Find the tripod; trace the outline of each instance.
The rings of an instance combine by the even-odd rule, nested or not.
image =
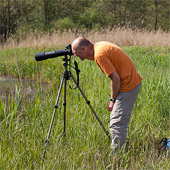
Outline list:
[[[89,100],[87,98],[84,94],[82,90],[79,86],[78,83],[72,74],[71,71],[68,71],[68,68],[67,68],[69,64],[68,61],[70,61],[70,58],[69,60],[66,54],[65,56],[66,57],[62,60],[66,62],[63,64],[65,68],[65,72],[64,70],[60,85],[57,98],[56,100],[56,104],[55,105],[53,114],[50,126],[48,134],[46,141],[46,142],[43,155],[43,161],[45,156],[47,145],[48,145],[51,132],[52,128],[55,115],[56,111],[57,107],[58,109],[58,104],[61,92],[63,85],[64,83],[64,104],[63,102],[64,110],[64,126],[63,135],[65,139],[66,133],[66,83],[68,79],[69,81],[70,77],[71,77],[82,95],[86,101],[86,102],[89,106],[96,118],[102,127],[106,135],[108,136],[109,140],[110,140],[109,132],[107,131],[106,130],[99,118],[92,107]]]

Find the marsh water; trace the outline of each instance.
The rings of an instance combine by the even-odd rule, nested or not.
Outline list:
[[[10,97],[13,97],[17,94],[15,93],[19,93],[21,95],[23,94],[27,96],[35,96],[37,93],[37,86],[35,81],[33,81],[22,79],[21,80],[16,78],[6,77],[0,77],[0,95],[1,101],[5,101],[6,100]]]

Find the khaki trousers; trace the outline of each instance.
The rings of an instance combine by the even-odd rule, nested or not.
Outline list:
[[[130,91],[128,92],[119,92],[118,97],[117,95],[116,101],[114,105],[113,109],[110,115],[110,130],[112,139],[111,148],[114,150],[120,147],[121,148],[125,142],[127,135],[127,130],[130,119],[131,113],[135,102],[139,92],[141,88],[142,82],[139,85]]]

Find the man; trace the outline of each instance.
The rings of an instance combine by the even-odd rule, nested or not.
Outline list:
[[[125,141],[127,136],[127,132],[128,124],[130,120],[131,113],[138,94],[141,88],[141,84],[142,78],[137,74],[135,66],[129,57],[117,46],[109,42],[103,41],[93,44],[83,37],[79,37],[72,42],[72,50],[75,56],[78,56],[82,60],[88,59],[89,60],[94,60],[107,77],[109,77],[111,81],[111,93],[110,100],[108,105],[107,110],[111,112],[110,117],[110,129],[112,140],[111,146],[113,151],[118,148],[121,148]]]

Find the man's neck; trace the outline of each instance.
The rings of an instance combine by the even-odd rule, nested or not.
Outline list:
[[[94,46],[95,45],[91,44],[90,49],[90,60],[94,60]]]

